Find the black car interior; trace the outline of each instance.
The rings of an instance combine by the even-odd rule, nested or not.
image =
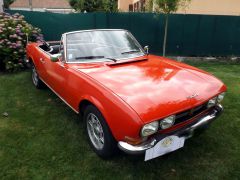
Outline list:
[[[41,45],[39,45],[40,48],[45,51],[53,55],[53,54],[57,54],[60,53],[60,46],[59,42],[57,42],[49,43],[44,41]]]

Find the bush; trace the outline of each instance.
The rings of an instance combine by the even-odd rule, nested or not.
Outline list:
[[[39,28],[36,28],[29,24],[24,20],[24,16],[23,16],[19,14],[10,15],[6,13],[2,14],[0,14],[0,70],[15,71],[20,69],[24,66],[25,48],[28,40],[34,42],[38,41],[42,41],[43,37]]]

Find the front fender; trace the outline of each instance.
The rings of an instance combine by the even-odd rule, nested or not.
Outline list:
[[[74,65],[69,69],[70,75],[68,81],[68,85],[73,90],[71,91],[73,98],[74,96],[72,103],[74,108],[77,109],[82,101],[86,100],[90,102],[97,107],[102,114],[106,121],[114,137],[117,141],[124,140],[126,136],[129,137],[139,139],[140,137],[139,133],[143,123],[138,114],[124,101],[117,95],[102,84],[74,67]]]
[[[81,101],[87,100],[88,101],[99,109],[106,121],[113,135],[117,141],[123,140],[126,138],[124,137],[129,137],[138,139],[140,130],[143,124],[137,113],[120,101],[115,97],[104,99],[98,97],[98,98],[91,95],[86,94],[81,97]],[[111,96],[110,93],[109,96]]]

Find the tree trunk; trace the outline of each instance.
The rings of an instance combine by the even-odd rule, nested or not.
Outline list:
[[[0,13],[3,13],[3,4],[4,6],[3,0],[0,0]]]
[[[3,63],[3,59],[0,59],[0,72],[5,70],[5,64]]]
[[[30,11],[33,11],[32,0],[29,0],[29,5]]]
[[[167,55],[166,54],[166,45],[167,41],[168,27],[169,14],[166,14],[165,26],[164,35],[163,50],[163,56]]]

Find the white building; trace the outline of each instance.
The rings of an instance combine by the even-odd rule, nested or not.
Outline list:
[[[50,12],[63,13],[67,13],[74,12],[73,8],[69,5],[69,1],[67,0],[16,0],[10,5],[9,9],[14,10],[20,10],[31,11]]]
[[[4,12],[3,11],[3,0],[0,0],[0,13]]]

